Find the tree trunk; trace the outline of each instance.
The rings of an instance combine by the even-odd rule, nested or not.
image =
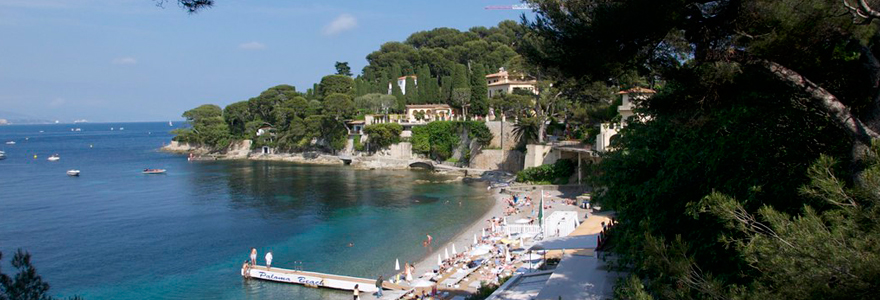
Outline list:
[[[852,159],[850,166],[854,180],[859,182],[864,169],[864,164],[870,153],[869,149],[873,140],[880,138],[878,127],[880,122],[880,97],[875,97],[871,110],[862,118],[854,114],[850,108],[844,104],[834,95],[795,71],[772,61],[764,60],[753,60],[746,63],[760,66],[767,70],[778,79],[801,90],[812,98],[820,109],[824,110],[838,125],[844,129],[853,140],[851,151]],[[874,67],[878,66],[877,59],[870,55],[869,61]]]

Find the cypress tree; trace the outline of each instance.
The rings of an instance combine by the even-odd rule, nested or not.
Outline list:
[[[431,83],[432,79],[430,75],[430,68],[426,65],[422,65],[417,72],[418,88],[417,102],[421,104],[430,103],[428,102],[434,101],[431,96]]]
[[[391,83],[392,89],[392,94],[397,100],[397,111],[403,111],[405,110],[406,100],[402,91],[397,83],[397,82],[396,78],[389,82]]]
[[[470,88],[468,77],[468,71],[466,66],[462,64],[457,64],[454,69],[452,87],[453,89],[458,88]]]
[[[488,114],[488,91],[487,82],[485,78],[486,72],[481,64],[477,64],[472,70],[470,81],[471,87],[471,97],[469,113],[472,115],[480,115],[480,116]]]
[[[418,97],[418,89],[415,82],[414,78],[408,75],[405,80],[405,89],[406,93],[404,95],[407,104],[416,104],[420,103]]]
[[[453,86],[453,81],[452,76],[443,76],[441,79],[441,85],[439,91],[440,99],[437,103],[452,103],[450,102]]]

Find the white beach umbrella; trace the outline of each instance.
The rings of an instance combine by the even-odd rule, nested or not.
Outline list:
[[[474,234],[473,239],[473,244],[475,244],[475,246],[478,242],[476,234]]]
[[[520,246],[523,248],[525,248],[524,244],[524,240],[522,236],[520,236]]]
[[[496,227],[494,222],[493,221],[491,228],[491,232],[495,233],[494,232],[496,231]]]
[[[510,262],[511,261],[511,257],[509,251],[507,247],[505,247],[505,260],[506,262]]]
[[[395,270],[398,271],[400,270],[399,261],[399,259],[396,259],[395,262]]]
[[[503,223],[504,225],[508,225],[507,218],[508,217],[504,217],[503,219]]]
[[[485,229],[486,228],[482,228],[482,233],[481,237],[485,237],[486,236]]]
[[[457,254],[456,247],[455,249],[455,245],[453,242],[452,247],[452,254],[455,255]]]
[[[440,254],[438,254],[438,266],[442,266],[443,262],[442,264],[442,259]]]
[[[449,254],[448,247],[444,249],[444,253],[445,257],[444,255],[445,259],[449,260],[447,259],[449,259]]]

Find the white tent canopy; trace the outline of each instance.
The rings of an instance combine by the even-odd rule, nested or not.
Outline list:
[[[528,251],[539,250],[550,250],[573,249],[595,249],[598,245],[598,234],[591,235],[569,236],[548,239],[536,242],[527,249]]]

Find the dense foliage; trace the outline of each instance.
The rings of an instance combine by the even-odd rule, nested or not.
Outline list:
[[[575,172],[576,164],[570,160],[561,159],[552,164],[547,164],[539,166],[527,168],[516,173],[516,182],[526,182],[536,184],[564,184],[568,183],[568,178]]]
[[[466,147],[470,146],[462,141],[476,141],[477,145],[482,146],[488,145],[493,137],[485,123],[476,121],[435,121],[423,126],[414,127],[411,140],[414,152],[428,155],[430,158],[438,160],[446,160],[452,157],[456,149],[462,150],[468,156],[471,150]],[[469,157],[463,157],[465,162]]]
[[[635,74],[649,82],[663,82],[658,95],[641,103],[639,114],[651,117],[631,122],[617,138],[617,150],[606,156],[600,166],[601,202],[619,212],[611,241],[620,266],[634,273],[618,296],[624,298],[695,299],[792,299],[869,298],[877,289],[877,269],[857,264],[874,264],[877,220],[874,216],[876,185],[865,185],[875,178],[871,167],[876,154],[865,150],[880,130],[880,64],[877,59],[877,13],[862,6],[834,0],[654,1],[534,0],[538,7],[536,19],[523,21],[528,28],[521,51],[529,62],[566,78],[623,80]],[[848,162],[833,171],[823,154]],[[829,174],[843,175],[830,180]]]
[[[270,146],[285,151],[295,151],[312,150],[335,151],[345,147],[348,130],[343,122],[355,116],[357,111],[354,101],[349,93],[340,93],[340,91],[350,91],[350,78],[346,80],[340,75],[329,75],[324,78],[318,88],[321,93],[329,93],[324,97],[312,100],[308,100],[292,86],[286,85],[275,86],[248,100],[230,104],[222,110],[217,105],[203,105],[183,114],[191,126],[186,129],[175,130],[175,140],[197,144],[221,150],[227,147],[231,141],[239,139],[253,139],[253,147]],[[268,128],[267,133],[257,137],[257,133],[260,128]]]
[[[367,55],[368,65],[364,67],[362,75],[354,79],[354,95],[358,96],[373,93],[393,94],[399,101],[393,112],[402,112],[405,104],[447,103],[457,108],[468,107],[469,115],[486,115],[488,111],[488,104],[485,75],[496,71],[499,67],[509,66],[516,53],[513,49],[518,36],[522,31],[522,26],[513,21],[503,21],[493,28],[476,27],[464,32],[449,28],[441,28],[413,33],[403,42],[389,42],[381,45],[380,49]],[[397,79],[402,76],[417,75],[405,79],[405,95],[397,85]],[[455,89],[465,89],[469,92],[458,92],[459,98],[453,98]]]
[[[363,130],[365,134],[369,136],[368,142],[370,146],[370,150],[374,151],[385,148],[393,144],[400,142],[400,135],[403,130],[402,125],[395,123],[382,123],[380,124],[376,124],[365,126]]]
[[[11,265],[19,271],[13,276],[5,275],[0,269],[0,300],[49,300],[56,299],[49,294],[50,285],[42,279],[31,262],[31,255],[20,249],[14,254]],[[82,298],[75,296],[68,299],[75,300]],[[0,253],[0,259],[2,259],[2,253]]]

